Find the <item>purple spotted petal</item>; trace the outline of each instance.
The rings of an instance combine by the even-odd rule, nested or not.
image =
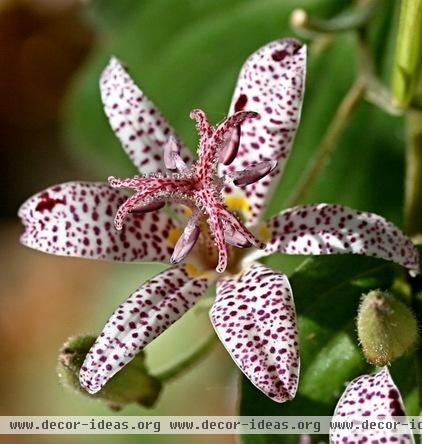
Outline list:
[[[371,213],[359,211],[338,205],[323,204],[307,205],[286,210],[275,216],[268,221],[267,225],[271,233],[271,237],[265,250],[266,255],[276,252],[311,255],[352,253],[378,257],[395,262],[415,272],[419,271],[419,262],[417,250],[409,239],[395,226],[380,216]]]
[[[116,58],[112,58],[103,73],[100,82],[101,94],[105,112],[109,120],[110,124],[128,155],[138,169],[143,173],[150,173],[164,170],[164,146],[171,137],[178,138],[166,120],[155,106],[135,84],[120,61]],[[188,151],[182,147],[182,158],[186,161],[190,161],[191,157]]]
[[[298,336],[295,308],[289,281],[285,275],[271,270],[260,264],[256,264],[238,277],[230,277],[220,280],[217,284],[217,297],[210,313],[211,320],[220,339],[238,366],[257,388],[276,401],[283,402],[293,398],[297,389],[299,369]]]
[[[376,420],[379,415],[383,415],[387,421],[393,421],[395,417],[405,416],[403,402],[399,392],[390,375],[386,366],[374,374],[360,376],[352,381],[347,387],[344,393],[338,403],[333,418],[333,422],[342,420],[350,422],[354,420],[357,422]],[[399,435],[395,435],[388,429],[380,430],[350,431],[334,429],[330,430],[330,443],[335,444],[347,444],[358,443],[377,444],[390,442],[394,442],[402,444],[409,444],[414,443],[414,439],[410,429],[406,427],[405,434]]]
[[[247,221],[252,224],[257,222],[285,166],[299,122],[303,94],[306,62],[306,47],[293,39],[283,39],[266,45],[250,56],[242,68],[234,94],[230,109],[230,113],[243,110],[252,110],[260,113],[260,118],[248,121],[242,124],[241,129],[239,152],[230,167],[220,166],[222,174],[230,171],[241,170],[251,164],[255,164],[265,160],[278,160],[278,167],[264,180],[249,187],[244,191],[251,204],[251,210]],[[233,187],[227,185],[226,194],[240,193]]]
[[[170,268],[144,284],[129,297],[123,304],[118,307],[105,326],[102,332],[89,352],[80,371],[80,383],[89,393],[95,393],[116,373],[149,343],[163,332],[193,306],[210,284],[210,278],[205,275],[194,277],[190,275],[187,267],[183,265]]]
[[[131,195],[127,191],[113,189],[108,184],[81,182],[73,182],[54,186],[31,197],[20,208],[19,215],[26,229],[20,240],[24,245],[44,252],[57,255],[123,261],[168,261],[173,249],[168,243],[169,233],[175,226],[172,220],[163,213],[135,213],[128,215],[127,222],[121,231],[116,231],[113,223],[115,214],[120,205]]]

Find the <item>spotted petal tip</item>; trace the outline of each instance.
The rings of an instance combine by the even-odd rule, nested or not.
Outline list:
[[[270,219],[267,226],[271,236],[266,248],[266,254],[281,252],[289,254],[307,254],[311,255],[351,253],[377,257],[395,262],[415,272],[419,271],[419,260],[418,251],[409,238],[398,228],[381,216],[371,213],[355,210],[345,206],[328,204],[316,204],[291,208],[284,211]]]
[[[151,173],[164,170],[164,145],[171,136],[177,138],[176,133],[158,109],[153,103],[134,82],[128,73],[125,67],[116,57],[112,57],[103,72],[100,81],[101,96],[105,113],[114,132],[121,143],[123,148],[138,170],[144,173]],[[180,154],[184,161],[189,161],[191,157],[189,151],[182,145]]]
[[[260,118],[246,121],[241,126],[240,143],[237,155],[229,167],[220,164],[221,173],[225,174],[229,171],[241,170],[247,165],[255,164],[264,160],[278,160],[278,166],[268,178],[250,185],[245,193],[251,205],[251,210],[248,216],[248,223],[252,225],[257,223],[264,211],[270,195],[283,171],[287,162],[299,122],[305,82],[306,62],[306,46],[293,39],[284,39],[272,42],[261,48],[248,58],[241,70],[230,108],[230,113],[248,110],[254,110],[260,114]],[[238,193],[233,187],[227,186],[225,191],[228,195]]]
[[[210,312],[211,321],[220,339],[240,369],[258,389],[277,402],[283,402],[293,398],[297,389],[299,370],[298,334],[295,310],[291,288],[286,276],[271,270],[262,265],[256,264],[237,278],[233,277],[220,280],[217,285],[217,299]]]
[[[116,190],[104,183],[70,182],[53,186],[29,198],[21,207],[18,214],[26,228],[20,240],[24,245],[46,253],[65,256],[121,261],[167,261],[173,249],[168,244],[169,232],[176,227],[170,217],[163,213],[133,213],[127,216],[125,225],[118,234],[113,226],[114,214],[130,195],[126,190]]]
[[[169,269],[161,273],[143,285],[137,290],[122,304],[118,307],[105,326],[102,332],[89,352],[80,370],[80,384],[90,393],[97,393],[110,378],[129,362],[149,343],[169,327],[194,305],[211,283],[211,277],[203,274],[193,276],[188,266],[181,265]]]
[[[405,416],[403,401],[398,390],[391,377],[387,367],[384,367],[375,374],[363,375],[353,380],[347,387],[336,408],[332,422],[339,420],[351,422],[353,420],[359,422],[364,420],[379,419],[379,417],[383,417],[387,420]],[[400,436],[400,442],[398,436],[388,429],[379,430],[373,429],[365,430],[364,436],[361,430],[342,430],[338,429],[330,431],[330,442],[333,444],[342,444],[364,442],[370,444],[376,444],[387,442],[399,442],[402,444],[413,444],[414,440],[413,435],[407,426],[406,433]]]

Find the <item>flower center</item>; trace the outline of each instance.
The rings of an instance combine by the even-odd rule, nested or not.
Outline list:
[[[236,156],[239,145],[240,126],[245,120],[259,117],[257,113],[249,111],[241,111],[230,116],[215,128],[210,125],[204,112],[200,110],[193,110],[190,116],[196,120],[200,139],[197,161],[189,167],[180,156],[180,143],[171,137],[164,148],[164,163],[169,172],[165,174],[159,173],[126,179],[108,178],[111,187],[132,189],[136,192],[122,204],[115,216],[115,228],[120,230],[128,213],[155,211],[167,204],[171,205],[175,211],[180,213],[180,204],[188,208],[191,214],[181,235],[175,244],[171,262],[178,263],[185,259],[197,242],[206,247],[202,250],[206,256],[206,262],[217,262],[216,270],[221,273],[226,270],[229,256],[236,256],[236,250],[253,246],[263,249],[263,244],[246,228],[238,217],[229,210],[222,197],[222,189],[225,183],[244,186],[255,182],[270,173],[276,166],[275,162],[262,162],[249,166],[246,170],[233,172],[221,178],[217,173],[217,163],[230,164]],[[227,244],[238,248],[229,248]]]

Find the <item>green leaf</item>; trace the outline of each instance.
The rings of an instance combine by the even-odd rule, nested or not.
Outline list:
[[[354,321],[361,295],[373,288],[389,289],[400,268],[386,261],[362,256],[345,255],[343,256],[322,256],[308,259],[290,276],[299,322],[301,365],[301,373],[298,393],[294,400],[281,404],[276,403],[265,396],[243,377],[240,415],[329,415],[333,413],[335,405],[345,386],[346,382],[371,369],[361,354],[355,332]],[[256,435],[244,435],[243,442],[247,444],[266,443],[297,443],[298,435],[263,435],[257,439]]]
[[[404,174],[404,162],[403,158],[404,140],[402,136],[404,130],[403,119],[387,115],[373,105],[362,102],[355,111],[346,128],[330,161],[310,191],[304,203],[327,202],[339,203],[363,210],[379,213],[401,226]],[[291,156],[280,185],[276,191],[267,212],[268,216],[285,208],[283,204],[291,194],[323,137],[332,118],[343,97],[352,84],[357,70],[355,56],[356,43],[352,35],[345,35],[338,38],[332,46],[317,56],[311,53],[302,119]],[[344,54],[348,55],[348,64],[344,63]],[[388,182],[385,178],[385,171],[389,171]],[[367,127],[370,121],[370,131],[362,131]]]
[[[182,0],[144,0],[141,7],[134,7],[132,16],[115,22],[114,26],[103,27],[99,49],[76,82],[66,116],[65,134],[74,153],[97,169],[99,176],[132,174],[133,170],[104,117],[98,89],[98,79],[110,56],[114,54],[127,63],[135,80],[164,113],[188,145],[193,149],[197,142],[195,127],[188,117],[190,110],[197,107],[203,107],[215,122],[220,121],[227,111],[237,75],[244,60],[254,51],[271,40],[292,34],[288,25],[290,13],[296,7],[303,7],[310,11],[318,11],[319,16],[335,11],[340,7],[336,0],[230,0],[204,0],[200,1]]]

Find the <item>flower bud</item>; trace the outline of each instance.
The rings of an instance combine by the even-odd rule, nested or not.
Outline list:
[[[141,352],[127,365],[109,380],[101,390],[93,395],[86,392],[79,382],[79,372],[86,355],[95,341],[95,336],[79,336],[75,337],[71,337],[63,346],[59,353],[58,372],[59,378],[63,384],[74,389],[80,393],[88,397],[105,401],[113,410],[118,410],[128,404],[133,403],[137,403],[146,407],[152,407],[157,400],[161,390],[161,382],[156,378],[150,375],[145,365],[145,353]]]
[[[407,352],[415,345],[418,334],[417,322],[412,312],[406,305],[389,294],[375,289],[363,297],[359,309],[357,321],[358,336],[363,349],[363,353],[369,362],[378,366],[384,366]]]

